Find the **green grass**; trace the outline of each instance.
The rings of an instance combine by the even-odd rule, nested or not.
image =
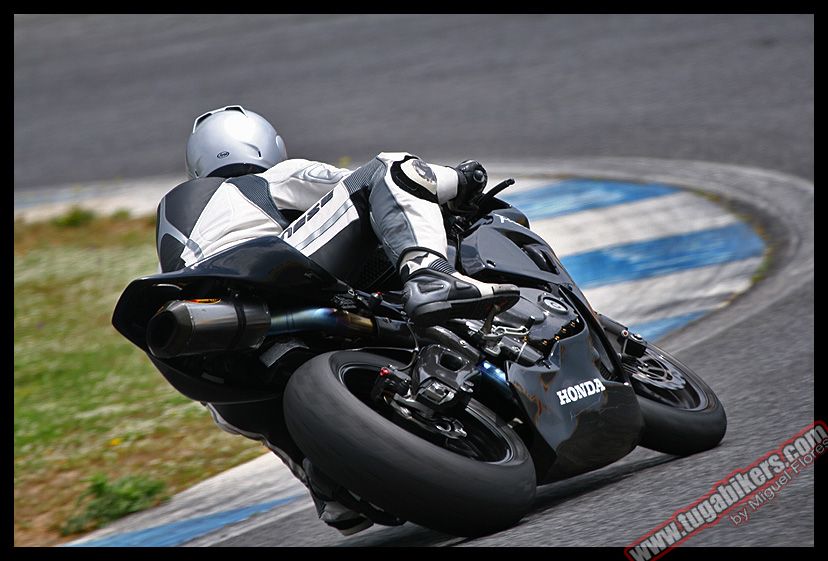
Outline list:
[[[59,227],[68,227],[77,228],[90,224],[95,218],[95,213],[92,211],[84,208],[74,207],[65,213],[53,219],[52,223]]]
[[[60,530],[87,528],[94,523],[91,517],[86,526],[68,525],[69,518],[78,516],[76,504],[94,473],[115,480],[137,477],[160,481],[171,494],[265,452],[255,442],[223,433],[215,427],[203,407],[176,392],[152,366],[145,354],[116,332],[111,325],[111,313],[123,288],[134,278],[156,272],[153,219],[133,218],[121,212],[109,217],[88,216],[81,220],[73,209],[64,218],[35,224],[15,223],[14,244],[14,500],[15,545],[50,545],[64,541]]]
[[[141,476],[127,476],[110,483],[105,474],[97,473],[88,479],[90,487],[79,497],[77,504],[82,507],[77,515],[71,517],[61,528],[61,534],[67,535],[97,528],[126,515],[155,505],[159,499],[167,498],[163,493],[165,484],[161,481]]]

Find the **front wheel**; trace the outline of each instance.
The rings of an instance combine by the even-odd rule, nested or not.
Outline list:
[[[291,435],[313,464],[342,486],[385,511],[412,522],[453,535],[470,536],[487,534],[513,525],[527,513],[535,496],[536,480],[532,459],[520,437],[490,410],[474,400],[462,411],[435,423],[433,429],[420,419],[416,422],[406,417],[410,412],[371,400],[369,393],[381,367],[402,365],[382,356],[360,351],[334,351],[315,357],[296,370],[289,381],[284,398],[287,425]]]
[[[725,434],[727,423],[723,405],[709,386],[693,371],[670,354],[654,345],[648,343],[643,356],[639,358],[623,355],[622,364],[629,375],[639,403],[644,421],[644,427],[639,445],[661,452],[677,455],[688,455],[712,448],[720,442]]]

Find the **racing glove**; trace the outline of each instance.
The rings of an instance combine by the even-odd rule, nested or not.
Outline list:
[[[470,208],[470,204],[480,197],[487,183],[487,173],[484,167],[476,160],[469,159],[462,162],[455,167],[458,177],[458,186],[457,195],[451,202],[450,207],[458,210]]]

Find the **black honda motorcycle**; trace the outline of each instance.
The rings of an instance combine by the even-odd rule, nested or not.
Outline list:
[[[456,318],[425,328],[413,326],[403,311],[400,280],[380,248],[367,262],[359,281],[345,284],[276,236],[244,242],[185,269],[138,278],[124,290],[113,313],[113,327],[144,351],[173,387],[195,401],[218,403],[244,403],[280,399],[290,436],[311,463],[370,509],[369,517],[381,524],[410,522],[458,536],[487,534],[515,524],[530,510],[537,486],[607,466],[640,446],[675,455],[687,455],[714,447],[724,436],[727,422],[723,406],[710,388],[687,366],[621,324],[593,310],[550,246],[529,228],[527,216],[495,195],[515,182],[509,178],[460,212],[444,210],[449,242],[449,258],[462,273],[483,281],[518,285],[522,296],[516,305],[478,320]]]

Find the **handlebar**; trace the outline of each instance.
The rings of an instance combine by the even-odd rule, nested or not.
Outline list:
[[[499,193],[515,183],[515,180],[512,178],[508,178],[497,185],[482,195],[476,202],[478,209],[485,206],[491,199]]]
[[[468,202],[466,209],[451,209],[450,214],[455,215],[455,221],[459,219],[461,223],[466,222],[468,225],[474,222],[482,216],[489,210],[488,207],[496,195],[515,183],[514,178],[508,178],[475,199]]]

